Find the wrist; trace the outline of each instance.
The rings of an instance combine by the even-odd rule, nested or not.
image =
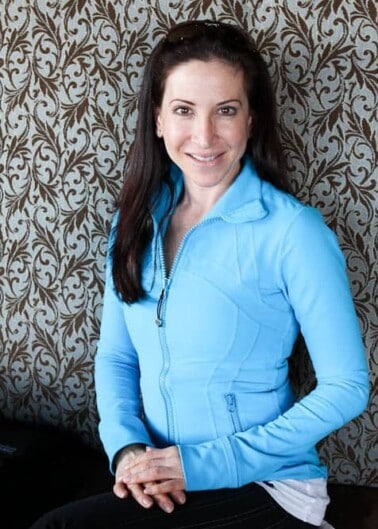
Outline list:
[[[114,467],[116,468],[121,460],[126,456],[134,456],[141,452],[146,450],[146,445],[142,443],[134,443],[124,447],[117,452],[114,458]]]

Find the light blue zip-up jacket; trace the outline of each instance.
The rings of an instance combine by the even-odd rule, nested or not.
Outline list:
[[[129,305],[120,301],[113,289],[109,256],[100,336],[95,364],[95,374],[100,436],[112,466],[116,452],[130,443],[143,443],[160,447],[178,445],[188,491],[240,486],[255,481],[327,477],[326,468],[320,463],[315,447],[317,442],[361,413],[368,403],[368,372],[360,330],[345,269],[345,261],[334,234],[325,224],[318,212],[261,180],[248,159],[237,178],[203,220],[186,234],[177,253],[170,275],[166,278],[161,236],[157,228],[168,202],[163,196],[154,215],[154,237],[145,254],[142,277],[147,294],[142,301]],[[316,372],[317,387],[297,403],[288,381],[288,360],[299,331],[303,334]],[[172,175],[178,199],[183,185],[180,171],[173,165]],[[141,413],[140,390],[143,396],[143,417]]]

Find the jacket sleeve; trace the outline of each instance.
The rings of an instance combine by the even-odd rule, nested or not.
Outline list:
[[[99,432],[101,440],[110,462],[111,471],[114,471],[114,458],[118,451],[128,445],[135,443],[142,443],[152,445],[149,435],[142,420],[139,381],[140,376],[138,359],[126,326],[123,309],[124,304],[117,295],[114,289],[112,278],[112,266],[109,249],[108,250],[103,308],[99,340],[95,360],[95,382],[97,405],[100,420],[99,425]]]
[[[299,456],[314,448],[319,441],[354,418],[364,410],[367,404],[369,383],[364,347],[345,268],[345,261],[334,234],[325,224],[319,213],[313,208],[308,207],[301,210],[286,231],[277,259],[277,280],[294,312],[307,346],[316,373],[317,383],[315,389],[308,394],[287,411],[269,423],[255,426],[245,431],[200,444],[179,446],[187,489],[192,490],[231,487],[238,487],[250,482],[267,480],[276,471],[300,460]]]

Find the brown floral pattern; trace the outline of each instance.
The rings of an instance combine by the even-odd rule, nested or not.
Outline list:
[[[363,333],[371,374],[371,402],[365,413],[321,442],[320,450],[329,467],[331,482],[378,485],[377,452],[378,411],[377,406],[378,337],[377,296],[378,289],[377,254],[378,225],[377,216],[376,123],[377,93],[377,10],[375,0],[188,0],[184,1],[168,0],[0,0],[0,408],[3,415],[29,421],[46,422],[79,432],[90,443],[98,443],[93,373],[93,362],[101,314],[107,232],[135,124],[137,95],[142,68],[153,45],[172,22],[195,18],[210,18],[238,22],[250,31],[269,66],[276,88],[281,133],[289,163],[292,186],[299,199],[318,207],[338,236],[346,257],[353,293]],[[311,368],[302,361],[299,375],[310,384]]]

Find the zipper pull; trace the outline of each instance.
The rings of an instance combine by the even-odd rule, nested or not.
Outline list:
[[[236,408],[236,406],[235,395],[230,393],[231,394],[226,394],[225,397],[227,403],[228,409],[228,411],[232,413],[235,412]]]
[[[165,290],[164,286],[159,297],[159,299],[157,305],[157,316],[155,320],[156,325],[159,327],[161,327],[163,323],[163,321],[161,317],[163,301],[164,301]]]

